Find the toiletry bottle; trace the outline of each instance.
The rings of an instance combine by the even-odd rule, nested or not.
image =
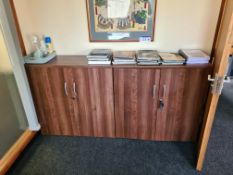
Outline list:
[[[40,49],[45,57],[49,54],[48,53],[46,45],[44,41],[44,40],[43,38],[40,42]]]
[[[33,57],[39,58],[37,57],[43,57],[43,54],[41,50],[40,51],[40,47],[39,38],[37,36],[33,36],[32,39],[32,43],[34,47]]]
[[[53,53],[54,49],[53,51],[53,46],[51,37],[47,36],[45,36],[44,39],[47,50],[49,54]]]

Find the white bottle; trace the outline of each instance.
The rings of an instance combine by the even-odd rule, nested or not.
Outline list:
[[[32,43],[34,47],[33,57],[39,58],[37,57],[43,57],[43,54],[41,50],[40,49],[40,45],[39,38],[37,36],[33,36],[32,39]]]
[[[47,50],[46,45],[43,39],[40,41],[40,49],[45,57],[46,56],[48,55],[48,51]]]

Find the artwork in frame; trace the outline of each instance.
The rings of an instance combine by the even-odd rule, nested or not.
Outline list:
[[[91,42],[129,42],[150,41],[154,41],[155,20],[156,12],[156,6],[157,0],[86,0],[87,6],[87,11],[89,30],[89,36]]]

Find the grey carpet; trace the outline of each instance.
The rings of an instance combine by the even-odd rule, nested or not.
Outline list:
[[[221,96],[217,111],[215,120],[209,144],[206,160],[204,168],[204,172],[210,172],[207,174],[212,175],[233,175],[233,83],[229,84],[225,84],[225,85],[222,96]]]
[[[8,174],[11,175],[94,175],[200,175],[233,175],[233,84],[228,84],[225,88],[218,107],[216,118],[211,136],[204,168],[203,172],[199,173],[195,171],[195,145],[191,143],[154,142],[120,139],[104,139],[86,138],[64,137],[51,137],[39,135],[30,145],[21,157],[17,161]]]

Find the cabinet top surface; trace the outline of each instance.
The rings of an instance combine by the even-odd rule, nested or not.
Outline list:
[[[83,67],[87,67],[94,68],[92,67],[109,68],[159,68],[157,69],[166,68],[205,68],[213,66],[210,64],[204,64],[186,65],[161,65],[163,66],[155,65],[146,66],[132,65],[89,65],[87,60],[86,56],[82,55],[64,56],[60,56],[62,55],[56,57],[56,58],[45,64],[25,64],[26,66],[35,67],[33,66],[40,67],[47,67],[60,66],[64,66]]]

